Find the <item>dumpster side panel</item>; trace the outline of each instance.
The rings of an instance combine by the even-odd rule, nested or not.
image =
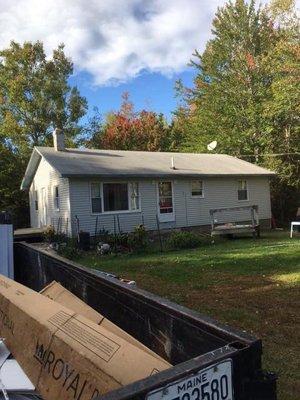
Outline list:
[[[147,292],[121,283],[112,278],[97,276],[85,268],[79,266],[63,258],[39,250],[32,245],[16,244],[16,280],[38,291],[54,280],[58,281],[69,290],[99,312],[130,334],[173,364],[183,362],[199,355],[212,351],[229,343],[243,341],[241,345],[250,344],[254,347],[259,355],[255,361],[255,367],[260,369],[261,342],[252,337],[225,327],[206,317],[199,318],[199,314]]]
[[[196,372],[205,367],[208,363],[212,364],[229,356],[233,361],[233,380],[235,396],[235,400],[275,400],[276,380],[272,390],[268,389],[268,397],[259,397],[257,390],[253,398],[253,382],[259,387],[262,379],[261,368],[261,356],[262,352],[261,341],[247,334],[223,325],[198,313],[135,287],[121,283],[116,279],[96,274],[88,269],[56,255],[40,249],[33,245],[24,243],[15,243],[15,279],[20,282],[38,291],[55,279],[73,293],[113,322],[174,365],[175,367],[163,372],[108,394],[107,400],[128,399],[143,399],[148,392],[154,388],[160,387],[169,382],[174,381],[189,373]]]

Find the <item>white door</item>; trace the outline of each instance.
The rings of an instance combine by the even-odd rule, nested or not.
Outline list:
[[[43,188],[41,190],[41,208],[40,223],[41,227],[43,227],[47,225],[47,205],[46,190],[47,189]]]
[[[173,190],[173,185],[171,181],[160,181],[162,182],[158,182],[157,192],[158,196],[158,217],[160,222],[167,222],[174,221],[175,219],[174,201]]]

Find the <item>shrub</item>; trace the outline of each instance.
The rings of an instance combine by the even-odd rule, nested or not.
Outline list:
[[[102,231],[99,231],[96,237],[97,242],[106,243],[110,245],[111,247],[116,246],[124,246],[124,247],[128,246],[128,242],[129,234],[125,232],[121,232],[114,234],[104,229],[100,230]]]
[[[50,226],[47,226],[44,232],[44,237],[46,242],[51,243],[53,243],[55,241],[54,239],[56,235],[54,227],[52,225],[48,225]]]
[[[148,234],[143,224],[142,224],[135,227],[134,230],[129,237],[128,242],[128,243],[132,249],[133,250],[138,251],[142,250],[146,248],[148,244]]]
[[[82,251],[73,243],[71,242],[65,245],[66,246],[60,245],[58,246],[57,253],[63,257],[67,258],[71,260],[74,260],[80,257],[82,253]]]
[[[125,232],[121,232],[115,235],[111,235],[111,236],[113,243],[111,244],[117,244],[115,245],[120,246],[127,247],[128,246],[129,238],[129,234]]]
[[[167,246],[173,249],[181,249],[194,248],[200,245],[201,241],[201,238],[196,234],[192,232],[185,231],[182,231],[178,232],[173,232],[167,241]]]
[[[55,229],[52,225],[48,225],[50,226],[47,226],[44,232],[44,238],[46,242],[51,243],[60,243],[65,242],[67,241],[67,237],[66,234],[62,233],[56,233]]]
[[[98,232],[96,236],[96,241],[98,242],[109,243],[110,245],[111,241],[111,235],[108,230],[105,230],[104,228],[99,231]]]

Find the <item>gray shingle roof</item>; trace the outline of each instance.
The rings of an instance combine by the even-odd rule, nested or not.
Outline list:
[[[34,150],[37,154],[32,156],[32,160],[36,159],[38,155],[43,157],[64,177],[92,177],[111,178],[138,177],[142,178],[199,177],[246,176],[272,176],[274,173],[268,170],[234,157],[222,154],[178,153],[107,150],[77,149],[68,149],[63,152],[56,151],[50,147],[38,147]],[[24,182],[27,188],[30,180],[28,174],[32,173],[34,169],[29,163],[26,173],[28,183]],[[171,160],[173,156],[175,169],[171,169]]]

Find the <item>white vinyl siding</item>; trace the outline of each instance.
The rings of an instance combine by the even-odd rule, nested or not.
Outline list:
[[[157,230],[158,198],[157,187],[159,180],[149,180],[129,181],[131,196],[129,196],[131,211],[100,213],[95,215],[91,211],[91,182],[86,179],[73,179],[63,178],[42,158],[30,190],[30,210],[32,227],[39,227],[41,218],[41,199],[38,195],[38,210],[35,210],[35,190],[40,194],[41,189],[45,186],[47,202],[47,224],[51,223],[57,226],[58,218],[62,217],[62,231],[66,226],[69,232],[72,226],[72,234],[76,235],[75,216],[79,219],[80,230],[88,231],[94,236],[96,221],[98,216],[98,229],[106,229],[112,232],[119,229],[123,231],[132,231],[138,224],[144,224],[147,230]],[[238,206],[242,203],[238,199],[238,178],[205,178],[205,198],[201,198],[191,195],[191,179],[178,179],[172,180],[173,188],[173,205],[175,216],[174,221],[160,222],[160,229],[164,229],[210,225],[210,217],[209,212],[210,208],[233,207]],[[248,200],[244,203],[251,205],[258,205],[260,219],[269,219],[271,215],[269,179],[265,177],[248,178],[247,179]],[[228,212],[217,216],[219,222],[234,222],[248,220],[250,214],[243,211],[235,212]],[[56,184],[59,188],[60,210],[55,212],[53,189]],[[136,211],[134,204],[139,204]],[[139,188],[136,192],[136,184]]]
[[[210,225],[210,216],[209,212],[210,208],[236,207],[241,204],[237,197],[237,178],[206,178],[205,183],[205,198],[191,196],[191,179],[180,179],[172,180],[173,186],[173,206],[176,220],[160,223],[160,229],[178,228],[205,225]],[[133,211],[108,213],[98,214],[98,230],[103,228],[112,232],[120,226],[120,231],[132,231],[135,226],[143,223],[148,230],[157,230],[158,198],[157,187],[159,180],[138,180],[139,192],[140,212]],[[93,215],[88,199],[90,195],[90,182],[85,179],[70,179],[70,196],[72,219],[78,215],[81,230],[87,230],[94,236],[97,215]],[[259,205],[259,219],[269,219],[271,215],[270,200],[269,179],[264,177],[247,178],[249,199],[245,203],[251,205]],[[232,222],[249,220],[250,212],[238,211],[240,212],[228,212],[217,216],[220,222]]]
[[[41,196],[42,188],[45,188],[46,202],[46,225],[52,224],[57,228],[60,217],[60,227],[63,231],[67,230],[69,235],[71,232],[70,213],[69,190],[69,178],[62,178],[58,172],[44,159],[42,158],[38,167],[33,181],[31,185],[29,195],[30,201],[30,205],[31,227],[42,227],[42,201]],[[56,186],[58,187],[59,199],[59,210],[56,209],[56,204],[54,188]],[[35,191],[38,191],[38,210],[35,210]]]
[[[175,193],[176,227],[193,226],[210,225],[210,216],[209,211],[214,208],[237,207],[241,206],[241,202],[238,200],[237,191],[237,180],[233,178],[212,178],[210,179],[205,179],[205,198],[195,198],[189,195],[190,186],[189,182],[183,180],[179,181],[174,186]],[[247,201],[242,202],[243,205],[258,205],[259,219],[270,219],[271,213],[269,179],[265,177],[260,177],[256,178],[247,178],[249,196]],[[218,222],[222,223],[243,221],[250,220],[250,211],[229,211],[217,215]]]

